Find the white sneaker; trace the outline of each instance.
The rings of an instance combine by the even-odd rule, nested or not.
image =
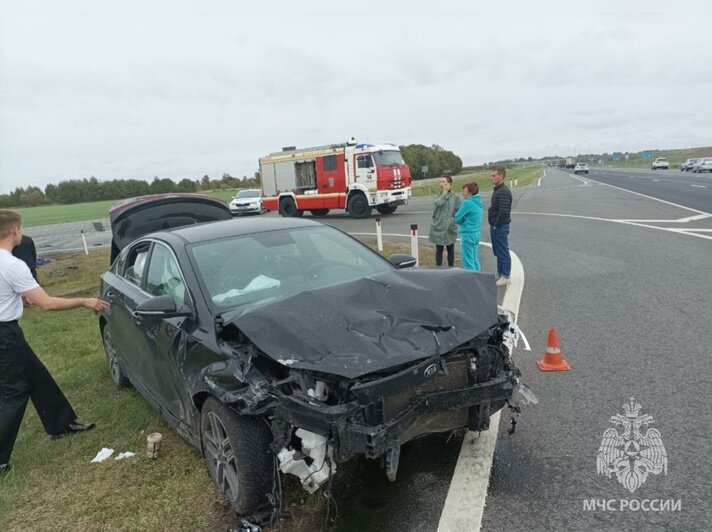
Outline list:
[[[510,278],[505,276],[501,276],[500,278],[496,280],[496,286],[507,286],[511,284],[511,282]]]

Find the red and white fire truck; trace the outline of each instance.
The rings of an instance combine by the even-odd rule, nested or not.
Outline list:
[[[266,209],[279,212],[283,216],[300,216],[307,210],[315,216],[324,216],[332,209],[344,209],[356,218],[367,218],[375,207],[380,214],[391,214],[401,205],[405,204],[411,195],[411,181],[410,172],[397,146],[390,144],[358,144],[352,138],[351,142],[301,149],[289,147],[259,159],[263,193],[263,204]]]

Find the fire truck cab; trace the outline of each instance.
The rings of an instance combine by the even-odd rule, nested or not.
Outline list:
[[[405,204],[411,195],[411,181],[410,172],[397,146],[392,144],[358,144],[352,138],[351,142],[301,149],[289,147],[259,159],[263,191],[263,204],[266,209],[279,212],[283,216],[300,216],[307,210],[315,216],[324,216],[332,209],[344,209],[356,218],[367,218],[375,207],[380,214],[391,214],[401,205]]]

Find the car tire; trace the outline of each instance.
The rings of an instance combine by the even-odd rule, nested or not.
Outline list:
[[[250,515],[269,505],[268,495],[273,493],[275,480],[275,458],[270,449],[273,434],[264,419],[241,415],[215,398],[210,396],[205,402],[201,411],[201,443],[209,473],[218,490],[226,497],[235,511],[241,515]]]
[[[359,219],[366,218],[370,216],[372,208],[369,206],[365,196],[360,193],[354,193],[348,201],[348,210],[352,217]]]
[[[330,209],[314,209],[310,211],[311,215],[315,217],[322,217],[327,215],[330,211]]]
[[[110,327],[107,322],[102,329],[102,340],[105,352],[110,376],[117,388],[127,388],[131,386],[131,383],[124,373],[118,354]]]
[[[390,206],[392,205],[380,205],[376,207],[376,208],[379,213],[383,215],[388,215],[392,214],[396,211],[398,206],[396,205]]]
[[[299,217],[303,215],[303,211],[297,209],[297,207],[294,198],[290,197],[284,197],[280,202],[280,214],[284,217]]]

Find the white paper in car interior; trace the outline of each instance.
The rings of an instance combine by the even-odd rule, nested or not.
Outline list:
[[[262,274],[260,274],[251,281],[242,289],[232,289],[222,294],[217,294],[212,298],[215,303],[220,304],[226,300],[247,293],[278,287],[282,284],[279,280],[271,278]]]

